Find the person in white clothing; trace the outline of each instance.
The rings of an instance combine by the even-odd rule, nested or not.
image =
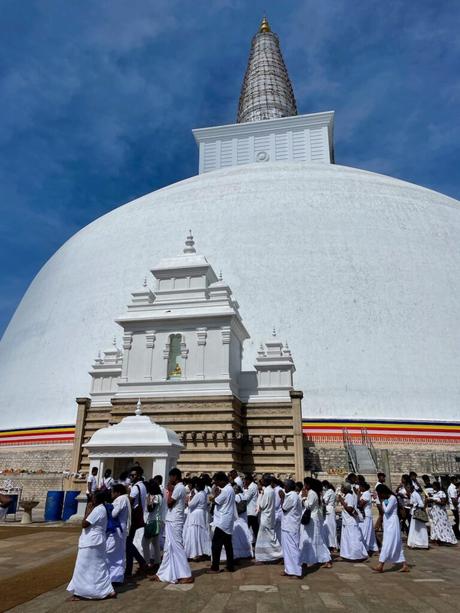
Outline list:
[[[424,510],[425,505],[418,491],[414,487],[408,486],[411,490],[410,494],[411,514],[411,519],[407,541],[407,546],[410,548],[425,549],[429,548],[428,532],[426,522],[417,518],[417,510]]]
[[[357,496],[354,495],[351,484],[346,482],[342,485],[341,492],[342,494],[340,499],[342,506],[342,528],[340,544],[340,555],[342,559],[357,561],[363,561],[368,558],[368,554],[359,523],[359,516],[357,508]]]
[[[322,482],[323,490],[323,502],[325,510],[324,527],[325,540],[330,550],[336,551],[338,546],[337,541],[336,503],[336,493],[334,487],[326,480]]]
[[[101,488],[102,489],[110,490],[113,484],[114,484],[114,480],[112,476],[112,472],[111,469],[106,469],[103,476]]]
[[[459,523],[459,498],[458,481],[455,476],[450,478],[450,483],[447,490],[448,499],[449,503],[449,507],[453,515],[454,519],[453,530],[455,535],[457,539],[460,538]]]
[[[234,485],[235,497],[235,519],[232,537],[232,542],[234,557],[235,560],[242,559],[250,559],[253,557],[252,536],[248,526],[247,511],[247,505],[246,496],[239,486]]]
[[[404,554],[402,544],[400,524],[398,514],[398,501],[389,488],[383,484],[379,484],[376,489],[379,500],[378,507],[383,519],[383,540],[379,558],[379,565],[371,570],[382,574],[385,563],[402,564],[401,572],[410,572]]]
[[[255,556],[256,562],[274,562],[282,558],[282,552],[281,545],[276,535],[275,528],[275,523],[276,519],[275,512],[275,492],[271,486],[271,476],[267,474],[263,476],[260,483],[263,488],[263,492],[259,498],[258,504],[260,511],[260,521],[258,534],[255,547]]]
[[[90,473],[87,478],[87,486],[86,491],[87,501],[90,502],[94,493],[96,492],[98,483],[97,484],[98,467],[93,467]]]
[[[169,471],[169,482],[165,493],[167,497],[167,506],[168,508],[165,519],[165,545],[163,559],[157,574],[150,580],[155,581],[184,584],[194,582],[183,544],[183,530],[185,518],[185,510],[186,490],[182,480],[182,475],[180,469],[174,468]]]
[[[360,485],[360,496],[358,505],[362,515],[363,519],[360,523],[360,527],[362,532],[367,551],[371,555],[378,550],[372,517],[372,497],[369,484],[365,482]]]
[[[295,578],[302,579],[302,566],[300,562],[300,552],[299,548],[301,519],[302,515],[302,503],[296,491],[296,483],[292,480],[287,480],[284,484],[284,490],[281,496],[282,502],[281,509],[282,513],[281,528],[281,540],[284,563],[284,575]]]
[[[447,497],[444,491],[442,491],[439,482],[435,482],[432,484],[433,494],[429,500],[430,509],[429,513],[432,522],[431,535],[430,534],[431,540],[436,541],[439,545],[443,544],[454,545],[458,543],[451,525],[450,525],[447,513]]]
[[[276,477],[272,477],[271,486],[275,492],[275,531],[278,539],[281,544],[281,525],[282,513],[281,506],[282,502],[280,494],[282,490],[281,483]]]
[[[143,557],[148,565],[149,569],[157,570],[161,562],[160,537],[162,525],[162,508],[163,496],[159,484],[154,479],[150,479],[146,484],[147,492],[147,498],[146,502],[147,512],[146,522],[142,539],[142,547]]]
[[[234,490],[227,476],[224,472],[219,472],[214,475],[214,485],[211,500],[215,505],[214,510],[213,523],[214,531],[212,541],[212,563],[208,573],[218,573],[222,548],[225,547],[226,559],[226,567],[229,572],[234,572],[234,557],[232,539],[235,517],[235,495]]]
[[[126,564],[126,540],[130,529],[131,511],[131,507],[125,486],[121,484],[114,484],[111,491],[112,503],[111,516],[116,523],[111,531],[107,531],[106,546],[106,552],[110,575],[112,584],[122,584],[124,580]]]
[[[188,559],[198,561],[211,555],[211,545],[208,521],[208,499],[205,489],[204,479],[198,478],[193,481],[192,495],[189,499],[188,504],[188,519],[184,528],[184,546]]]
[[[247,505],[247,510],[248,526],[252,531],[254,543],[257,539],[258,532],[259,528],[258,509],[257,503],[259,494],[258,485],[255,483],[252,474],[246,474],[244,483],[245,487],[244,492]]]
[[[310,477],[304,478],[304,484],[302,500],[303,509],[309,513],[309,518],[306,523],[302,522],[302,526],[300,532],[300,563],[308,566],[312,566],[317,564],[321,564],[326,568],[332,568],[332,558],[327,544],[324,537],[325,531],[324,531],[321,502],[322,485],[320,481]]]
[[[74,593],[71,600],[116,598],[116,594],[112,585],[106,555],[106,534],[108,514],[104,504],[105,492],[95,492],[88,506],[85,518],[82,522],[82,533],[79,540],[77,557],[72,578],[66,590]]]

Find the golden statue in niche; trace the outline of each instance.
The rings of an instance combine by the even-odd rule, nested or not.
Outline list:
[[[173,370],[169,373],[169,377],[181,377],[182,371],[180,366],[177,362],[174,370]]]

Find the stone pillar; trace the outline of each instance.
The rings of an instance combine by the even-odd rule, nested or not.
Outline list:
[[[291,390],[290,394],[292,402],[292,415],[293,427],[294,447],[295,469],[295,479],[299,481],[303,481],[305,472],[304,465],[303,433],[302,426],[302,414],[301,401],[303,397],[303,392],[295,390]]]
[[[91,405],[91,399],[84,397],[80,397],[76,399],[77,405],[77,416],[72,454],[71,467],[71,472],[75,473],[79,471],[81,462],[84,433],[87,414]]]
[[[146,364],[147,368],[146,372],[145,379],[152,382],[153,374],[153,360],[154,350],[155,346],[156,334],[155,330],[150,330],[146,332],[146,341],[147,357]]]

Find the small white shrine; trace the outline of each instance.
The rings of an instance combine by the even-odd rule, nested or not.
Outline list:
[[[165,483],[170,469],[175,467],[183,446],[177,434],[172,430],[163,427],[154,422],[149,416],[142,414],[142,407],[139,399],[136,408],[135,415],[131,415],[122,419],[120,423],[97,430],[85,445],[89,452],[90,468],[97,467],[100,477],[108,467],[117,475],[121,468],[127,469],[136,463],[140,464],[144,470],[144,475],[147,480],[155,475],[161,475]]]

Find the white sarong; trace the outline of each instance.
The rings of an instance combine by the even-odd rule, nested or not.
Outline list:
[[[256,561],[265,562],[271,562],[282,558],[282,551],[280,543],[276,535],[275,528],[275,491],[269,486],[264,489],[264,494],[260,497],[259,506],[261,512],[259,529],[255,547],[255,557]]]
[[[106,542],[102,544],[88,547],[79,548],[73,575],[71,580],[66,590],[72,592],[76,596],[88,599],[103,599],[113,592],[106,555]]]
[[[375,532],[372,519],[372,516],[365,516],[363,522],[360,523],[360,527],[366,547],[367,551],[370,553],[378,551],[378,546],[376,541]]]
[[[165,545],[163,559],[157,575],[162,582],[177,583],[179,579],[188,578],[192,576],[191,570],[187,558],[183,544],[183,522],[165,521]]]
[[[382,546],[379,557],[379,562],[382,563],[388,562],[393,563],[401,563],[405,561],[401,538],[401,532],[398,514],[398,503],[396,497],[392,495],[388,500],[385,500],[382,506],[383,512],[383,539]]]
[[[126,535],[118,527],[115,532],[107,535],[106,544],[106,553],[110,576],[112,583],[123,583],[124,579],[126,564]]]
[[[299,547],[300,535],[299,531],[293,532],[282,530],[281,537],[282,535],[282,548],[284,560],[284,572],[288,575],[302,577],[302,567],[300,563],[300,552]]]

